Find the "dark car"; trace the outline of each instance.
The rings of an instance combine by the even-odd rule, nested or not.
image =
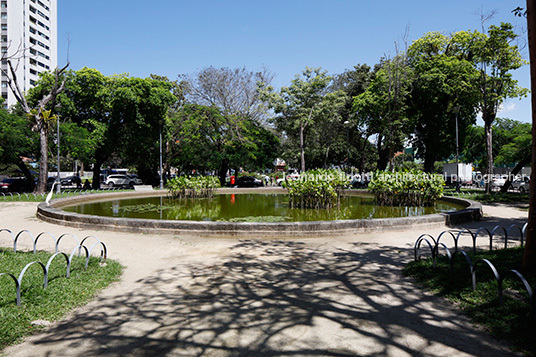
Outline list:
[[[61,179],[60,181],[62,186],[75,186],[80,187],[82,183],[82,181],[80,177],[78,176],[68,176],[66,177]]]
[[[235,185],[237,187],[262,187],[263,185],[262,181],[251,176],[242,176],[237,179]]]
[[[21,192],[25,191],[26,187],[26,179],[24,178],[4,178],[0,183],[0,191],[3,192]]]

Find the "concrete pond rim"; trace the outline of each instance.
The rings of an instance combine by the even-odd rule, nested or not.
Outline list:
[[[37,210],[37,218],[50,223],[77,228],[123,232],[177,234],[212,237],[260,237],[264,238],[277,237],[305,237],[343,235],[381,231],[396,231],[413,229],[417,226],[448,226],[480,220],[482,216],[482,204],[463,198],[444,196],[443,201],[464,206],[465,208],[454,212],[440,213],[408,217],[369,219],[335,220],[331,221],[285,222],[226,222],[204,221],[166,220],[111,217],[96,216],[64,211],[62,207],[69,206],[86,202],[105,201],[130,198],[159,197],[168,195],[166,190],[153,190],[149,191],[130,191],[113,193],[81,195],[52,200],[49,207],[45,202],[39,204]],[[279,188],[251,189],[238,189],[219,189],[218,193],[226,194],[255,193],[283,193],[287,190]],[[343,194],[359,194],[359,191],[347,190]]]

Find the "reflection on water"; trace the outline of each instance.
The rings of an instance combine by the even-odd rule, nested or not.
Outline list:
[[[100,216],[173,220],[223,221],[246,217],[281,217],[281,221],[310,221],[404,217],[452,211],[463,208],[461,206],[439,202],[433,207],[384,207],[375,205],[372,197],[366,196],[345,196],[341,198],[341,204],[339,208],[321,210],[290,208],[288,202],[287,196],[282,194],[222,194],[210,199],[188,199],[178,200],[159,197],[116,200],[111,201],[90,203],[63,208],[67,211]]]

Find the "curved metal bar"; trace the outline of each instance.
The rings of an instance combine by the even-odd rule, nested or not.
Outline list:
[[[441,245],[444,249],[446,253],[449,260],[449,264],[452,258],[452,255],[450,251],[447,246],[443,243],[441,243],[437,246]]]
[[[35,239],[32,233],[27,230],[21,230],[16,236],[14,240],[14,252],[16,252],[16,250],[17,242],[21,234],[26,233],[28,233],[32,239],[32,243],[36,242],[35,241]]]
[[[472,277],[473,269],[473,265],[472,261],[469,257],[465,251],[461,250],[456,250],[452,255],[452,257],[450,263],[450,272],[452,276],[453,265],[454,263],[454,259],[457,253],[458,253],[462,254],[465,258],[469,266],[470,274]]]
[[[492,240],[493,236],[490,231],[486,228],[484,227],[480,227],[474,235],[473,238],[473,253],[477,254],[476,253],[476,240],[480,232],[485,230],[488,234],[489,238],[489,249],[492,250]]]
[[[419,260],[420,256],[421,255],[418,255],[422,241],[425,240],[428,244],[430,247],[432,251],[432,257],[434,253],[434,249],[431,245],[431,243],[424,237],[428,237],[431,238],[434,243],[434,248],[436,244],[434,237],[429,234],[422,234],[422,235],[418,237],[414,246],[414,261]]]
[[[524,244],[523,238],[524,239],[525,236],[526,238],[526,233],[528,226],[528,222],[524,224],[522,230],[523,233],[522,238],[521,244],[522,248]]]
[[[42,232],[34,239],[33,252],[35,255],[36,251],[36,247],[38,240],[42,235],[47,234],[51,236],[53,238],[55,246],[56,246],[56,239],[54,235],[53,235],[49,232]],[[57,253],[57,250],[56,251]]]
[[[107,259],[107,248],[105,244],[97,237],[93,235],[89,235],[91,236],[87,236],[81,241],[80,245],[83,245],[86,240],[92,238],[96,239],[98,243],[100,243],[102,247],[101,254],[101,262],[103,258],[105,263],[106,259]],[[432,238],[433,240],[433,237]]]
[[[503,226],[499,225],[498,225],[494,227],[491,232],[491,236],[493,237],[497,229],[502,228],[505,236],[505,244],[504,248],[506,249],[507,248],[508,238],[508,231]],[[491,244],[490,246],[490,251],[491,249]]]
[[[456,237],[453,232],[454,231],[448,230],[446,231],[444,231],[440,233],[437,239],[437,244],[439,244],[440,240],[445,233],[446,235],[446,233],[450,234],[454,242],[456,243]]]
[[[522,228],[515,224],[511,224],[507,229],[508,234],[513,228],[518,228],[520,237],[521,246],[523,246],[523,239],[524,233],[523,228]]]
[[[47,287],[48,283],[48,274],[50,266],[54,258],[59,255],[63,255],[65,257],[67,265],[66,275],[67,279],[70,275],[70,263],[71,263],[69,258],[66,253],[61,252],[57,252],[52,255],[47,262],[46,267],[46,273],[45,288]]]
[[[47,286],[47,279],[48,273],[47,275],[47,270],[44,264],[38,261],[33,261],[35,262],[28,263],[23,269],[19,275],[18,279],[19,285],[19,291],[21,288],[22,284],[22,280],[25,273],[30,266],[34,264],[38,264],[43,269],[44,277],[44,283],[43,285],[45,289]]]
[[[101,262],[106,262],[107,255],[107,251],[106,247],[104,243],[99,241],[99,242],[94,243],[89,250],[89,254],[91,254],[92,251],[96,245],[101,245]],[[434,261],[435,263],[435,258]]]
[[[467,232],[470,234],[473,241],[473,243],[474,243],[476,239],[476,235],[470,230],[466,228],[465,228],[458,232],[458,233],[455,239],[455,252],[458,251],[458,245],[460,236],[465,232]]]
[[[18,280],[13,274],[9,273],[0,273],[0,277],[4,275],[9,276],[10,276],[15,283],[16,291],[16,305],[19,306],[20,306],[20,284]]]
[[[528,282],[521,273],[520,273],[516,270],[513,269],[508,271],[504,274],[511,273],[512,273],[518,277],[523,284],[529,296],[529,301],[531,308],[531,312],[534,313],[533,291],[530,286]],[[505,277],[503,276],[502,280],[504,281]]]
[[[72,252],[69,258],[70,262],[72,262],[72,260],[76,251],[78,250],[80,253],[80,249],[83,248],[86,253],[86,256],[85,269],[87,269],[89,261],[89,257],[90,257],[87,247],[83,246],[84,245],[80,245],[76,247],[75,247]]]
[[[64,233],[66,234],[63,234],[59,237],[58,238],[56,242],[55,251],[58,252],[58,250],[59,244],[62,238],[66,236],[70,236],[74,238],[77,244],[77,247],[80,246],[80,242],[77,237],[73,234],[69,233]]]
[[[473,290],[474,292],[476,289],[476,268],[479,262],[485,262],[490,268],[491,269],[498,284],[498,293],[499,301],[502,302],[502,281],[496,269],[492,263],[487,259],[480,259],[475,262],[472,270]]]
[[[14,247],[14,252],[16,251],[15,244],[15,237],[12,232],[11,230],[7,229],[0,229],[0,233],[6,231],[4,232],[8,232],[11,236],[12,238],[12,242]]]

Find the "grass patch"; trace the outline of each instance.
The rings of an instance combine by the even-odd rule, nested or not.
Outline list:
[[[409,263],[404,269],[404,274],[415,278],[428,289],[434,293],[448,299],[458,306],[474,321],[486,327],[496,338],[508,341],[517,350],[524,353],[533,355],[536,351],[536,341],[534,337],[535,328],[532,323],[530,313],[530,307],[528,295],[519,279],[510,274],[503,284],[504,293],[503,298],[503,303],[499,304],[497,284],[488,266],[484,264],[477,266],[477,289],[473,292],[469,267],[462,255],[456,255],[453,270],[451,276],[448,258],[444,256],[438,257],[436,269],[433,267],[431,258]],[[483,258],[490,260],[496,268],[501,277],[511,269],[515,269],[523,273],[532,288],[536,288],[536,277],[522,272],[521,266],[523,247],[499,250],[473,253],[468,254],[473,262]]]
[[[84,270],[85,258],[81,257],[73,258],[70,277],[66,279],[66,262],[63,256],[57,256],[51,263],[48,279],[48,287],[43,289],[43,272],[40,266],[34,264],[26,272],[23,278],[21,292],[21,306],[16,306],[16,299],[15,285],[12,279],[7,276],[0,277],[0,337],[0,350],[9,345],[20,342],[23,338],[41,329],[42,327],[32,325],[32,321],[38,320],[53,321],[58,320],[73,308],[83,305],[93,299],[96,294],[113,282],[118,280],[123,268],[117,261],[107,260],[106,265],[100,267],[100,259],[91,256],[87,270]],[[18,277],[24,266],[32,261],[40,261],[45,265],[52,254],[45,252],[38,252],[34,255],[30,252],[14,252],[0,247],[0,273],[10,273]]]
[[[44,202],[49,192],[41,194],[27,193],[0,193],[0,203],[3,202]],[[71,197],[80,195],[84,195],[98,193],[127,192],[133,190],[125,189],[116,189],[110,190],[106,189],[96,190],[84,190],[82,191],[78,189],[62,189],[60,194],[53,193],[52,199]]]
[[[529,203],[529,193],[511,192],[502,193],[500,192],[493,192],[489,194],[486,194],[485,191],[472,189],[462,189],[460,194],[456,193],[454,189],[447,189],[444,191],[445,195],[458,196],[462,198],[466,198],[472,200],[487,204],[494,203]]]

